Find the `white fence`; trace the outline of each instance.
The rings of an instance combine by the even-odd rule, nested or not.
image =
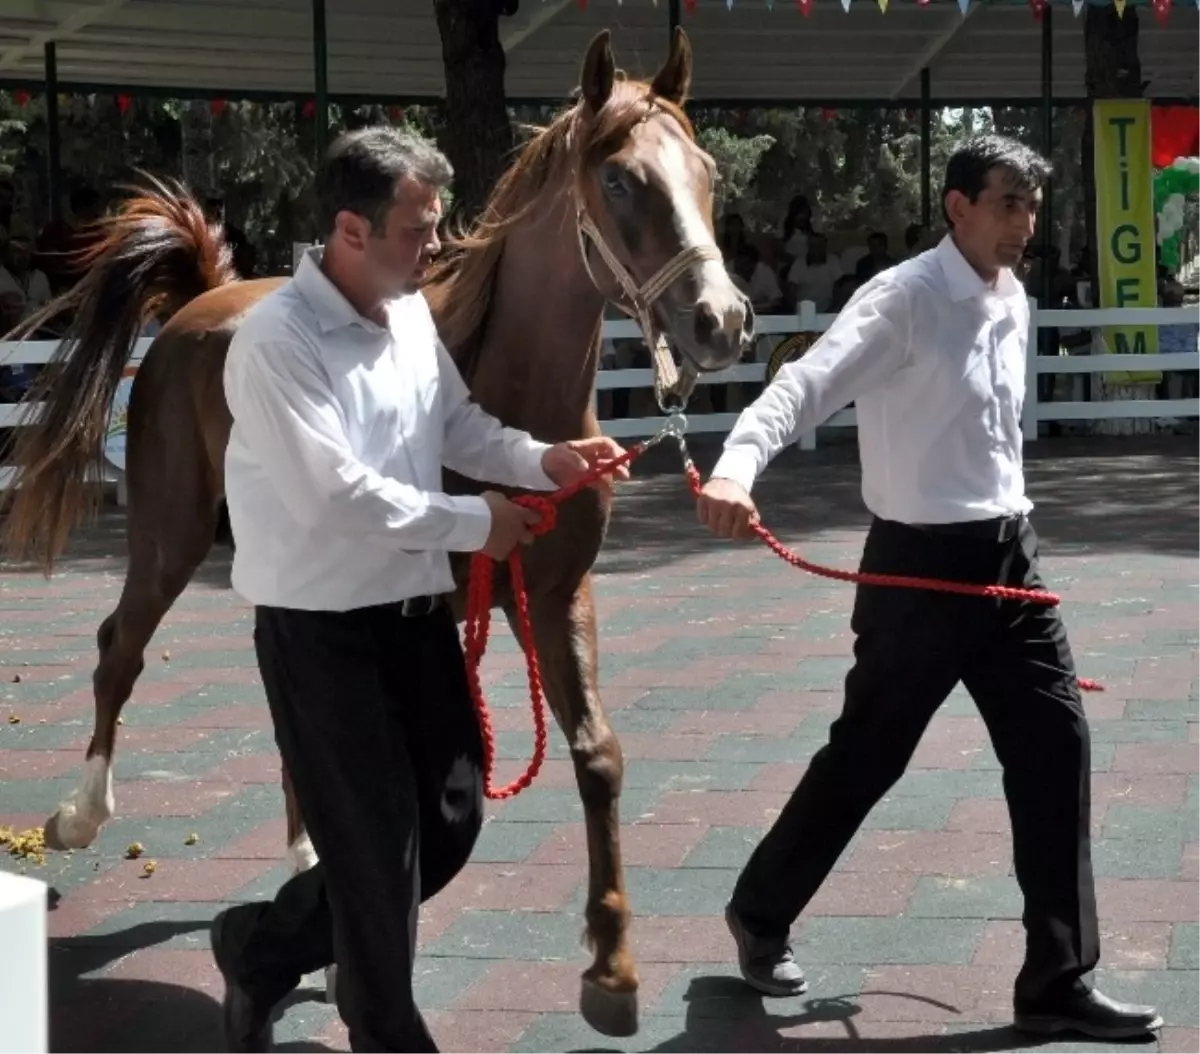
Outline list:
[[[1040,421],[1090,421],[1125,418],[1200,418],[1200,398],[1115,401],[1038,401],[1037,374],[1090,374],[1118,371],[1191,371],[1200,369],[1200,355],[1193,344],[1190,351],[1149,355],[1029,355],[1026,398],[1023,425],[1027,442],[1036,438]],[[1109,326],[1154,327],[1197,324],[1200,314],[1195,308],[1040,310],[1032,306],[1030,350],[1037,349],[1036,330],[1043,328],[1083,329]],[[764,316],[757,319],[759,339],[771,344],[784,336],[800,332],[824,332],[836,316],[815,314],[812,304],[805,303],[798,314]],[[54,341],[28,341],[21,344],[0,342],[0,365],[46,364],[57,346]],[[652,369],[600,370],[596,390],[652,389]],[[648,436],[662,424],[659,416],[602,420],[603,431],[616,438]],[[754,362],[700,377],[703,385],[764,381],[766,362]],[[728,432],[736,420],[737,413],[688,415],[691,432]],[[640,339],[640,331],[633,321],[607,321],[602,329],[604,339]],[[28,408],[12,404],[0,404],[0,429],[18,426]],[[856,421],[853,409],[836,413],[823,427],[853,427]],[[147,337],[138,341],[131,364],[136,367],[152,341]],[[816,433],[808,433],[799,442],[801,449],[815,449]],[[11,483],[12,469],[0,467],[0,490]],[[117,482],[120,475],[114,470],[107,480]]]

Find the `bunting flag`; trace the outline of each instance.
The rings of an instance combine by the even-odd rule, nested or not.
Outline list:
[[[1165,25],[1168,21],[1173,0],[1148,0],[1154,15],[1159,24]],[[1041,22],[1048,6],[1056,0],[1028,0],[1031,13],[1036,21]],[[815,0],[795,0],[795,6],[803,17],[811,16]],[[1070,0],[1074,16],[1078,18],[1090,0]],[[1129,0],[1111,0],[1119,18],[1123,18]],[[970,10],[972,0],[955,0],[964,19]],[[700,0],[684,0],[685,11],[694,13]],[[876,0],[881,13],[887,14],[890,0]],[[844,13],[850,13],[853,0],[839,0]],[[915,0],[917,7],[929,8],[934,0]],[[575,0],[581,12],[587,9],[589,0]],[[725,0],[726,11],[732,11],[736,0]],[[774,10],[774,0],[764,0],[767,10]],[[650,0],[656,9],[659,5],[658,0]],[[1200,9],[1200,0],[1191,1]],[[624,0],[617,0],[618,6],[623,6]]]
[[[803,17],[808,17],[811,13],[813,0],[796,0],[797,6]]]
[[[227,104],[227,100],[220,98],[215,98],[210,101],[210,112],[213,117],[219,117],[226,108]]]
[[[1072,0],[1073,13],[1077,19],[1086,4],[1086,0]]]
[[[116,106],[120,114],[125,115],[131,107],[133,100],[131,96],[125,93],[121,93],[115,96]]]
[[[1165,25],[1168,19],[1171,5],[1171,0],[1152,0],[1152,5],[1153,11],[1157,20],[1161,25]]]
[[[1123,18],[1126,5],[1126,0],[1113,0],[1114,6],[1117,12],[1118,18]]]
[[[27,90],[22,88],[17,88],[12,94],[13,101],[19,109],[24,109],[26,105],[30,102],[31,96]]]
[[[1047,0],[1029,0],[1031,10],[1036,21],[1041,21],[1046,7]]]
[[[851,0],[841,0],[841,4],[845,13],[849,14],[851,5]]]
[[[970,4],[970,0],[958,0],[958,5],[962,16],[965,17],[968,13]]]
[[[878,4],[881,12],[886,14],[888,6],[888,0],[878,0]]]

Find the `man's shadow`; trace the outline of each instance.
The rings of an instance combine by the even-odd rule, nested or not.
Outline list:
[[[1035,1049],[1044,1042],[1004,1025],[985,1025],[957,1032],[921,1031],[930,1027],[918,1021],[911,1022],[912,1035],[894,1038],[864,1033],[856,1019],[862,1014],[859,995],[883,995],[911,999],[954,1014],[958,1008],[945,1003],[909,993],[868,990],[855,994],[780,1001],[790,1009],[802,1005],[803,1009],[786,1013],[769,1013],[769,1001],[736,978],[728,976],[702,976],[692,979],[684,996],[687,1007],[684,1031],[648,1049],[656,1054],[750,1054],[754,1052],[849,1054],[872,1052],[879,1054],[951,1054],[956,1051],[977,1054]],[[807,1035],[780,1033],[822,1023],[828,1025]],[[587,1054],[601,1054],[610,1048],[598,1046],[586,1048]],[[1143,1045],[1140,1041],[1130,1045],[1134,1051]]]
[[[48,947],[48,975],[51,1051],[178,1052],[207,1052],[224,1049],[220,1031],[220,991],[209,994],[186,986],[162,981],[91,976],[136,951],[153,947],[182,935],[208,930],[209,919],[140,923],[117,933],[50,940]],[[277,1044],[277,1051],[328,1051],[332,1049],[314,1040]],[[285,1003],[285,1007],[319,997],[310,989],[298,989]]]

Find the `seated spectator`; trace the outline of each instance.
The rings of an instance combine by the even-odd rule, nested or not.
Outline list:
[[[807,253],[804,257],[795,261],[788,273],[787,280],[790,298],[797,305],[806,300],[814,303],[818,312],[828,312],[832,303],[834,286],[843,273],[840,263],[828,254],[828,241],[824,234],[814,233],[809,237]]]
[[[733,261],[731,277],[734,283],[750,300],[757,314],[767,314],[776,312],[782,308],[783,294],[776,276],[769,266],[761,260],[759,252],[751,243],[743,242]]]
[[[895,265],[896,261],[888,254],[888,237],[886,233],[879,231],[874,231],[868,237],[868,254],[859,260],[854,276],[860,285],[866,282],[879,273]]]

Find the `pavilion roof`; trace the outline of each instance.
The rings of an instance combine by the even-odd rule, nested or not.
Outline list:
[[[960,104],[1040,98],[1041,24],[1024,0],[812,0],[805,15],[796,0],[698,0],[682,13],[695,53],[694,98],[703,101],[846,103],[873,100],[916,101],[921,67],[930,66],[932,95],[938,103]],[[43,81],[43,44],[55,39],[60,85],[104,90],[169,89],[178,94],[310,93],[314,90],[311,0],[4,0],[0,7],[0,80],[33,87]],[[633,76],[654,71],[668,45],[668,0],[522,0],[518,13],[500,24],[508,55],[508,98],[562,100],[574,86],[585,47],[599,28],[611,27],[618,63]],[[445,94],[440,41],[430,0],[326,0],[330,95],[416,101]],[[1164,24],[1140,4],[1139,51],[1149,96],[1192,99],[1200,93],[1200,22],[1193,0],[1174,3]],[[1083,21],[1069,0],[1055,0],[1052,20],[1054,95],[1067,100],[1084,96]]]

